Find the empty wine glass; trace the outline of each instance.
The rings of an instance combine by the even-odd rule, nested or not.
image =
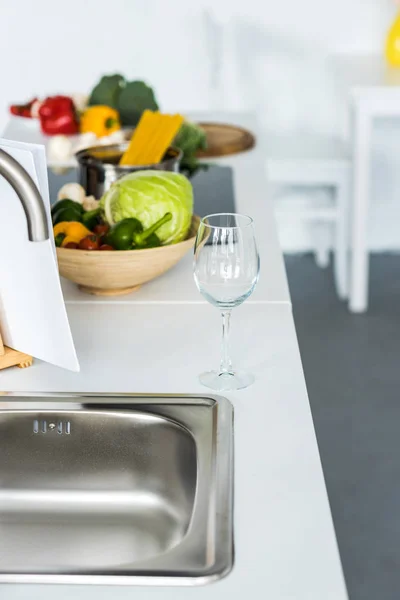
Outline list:
[[[219,370],[202,373],[199,378],[201,383],[206,386],[218,391],[239,389],[249,386],[254,381],[254,377],[250,374],[234,370],[231,362],[229,350],[229,336],[230,318],[232,309],[242,303],[251,295],[258,280],[260,263],[252,220],[249,216],[231,213],[220,213],[206,216],[201,221],[197,235],[194,252],[194,277],[197,287],[206,300],[221,310],[222,320],[222,337],[221,360]]]

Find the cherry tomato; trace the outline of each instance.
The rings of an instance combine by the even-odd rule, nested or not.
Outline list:
[[[99,249],[99,250],[104,251],[111,251],[115,249],[111,246],[112,245],[107,244],[102,244]]]
[[[104,223],[105,224],[99,224],[95,226],[93,230],[96,235],[101,236],[105,235],[109,230],[109,225]]]
[[[74,242],[69,242],[63,247],[73,249],[77,249],[78,247],[78,243]]]
[[[98,250],[99,248],[99,241],[97,236],[92,234],[88,235],[81,240],[80,240],[79,244],[79,248],[83,250]]]

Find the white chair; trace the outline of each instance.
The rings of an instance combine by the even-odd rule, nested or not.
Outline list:
[[[281,187],[281,199],[286,187],[293,198],[293,186],[310,191],[309,196],[312,201],[298,217],[314,223],[314,247],[317,263],[325,267],[329,259],[329,243],[328,226],[335,228],[333,245],[335,286],[339,297],[345,299],[348,295],[349,282],[348,267],[348,231],[349,221],[351,164],[346,146],[340,138],[345,133],[340,119],[347,109],[321,50],[292,36],[269,31],[259,24],[241,19],[226,24],[223,35],[224,63],[229,69],[229,76],[224,79],[224,96],[226,103],[234,97],[236,107],[255,111],[259,117],[265,133],[263,140],[257,140],[265,146],[266,165],[269,182]],[[342,115],[337,108],[342,105],[343,111]],[[329,193],[333,198],[333,202],[329,202]],[[232,70],[232,59],[236,66]],[[323,196],[327,201],[320,201]]]
[[[284,205],[283,211],[290,215],[290,208],[287,201],[282,203],[286,193],[292,200],[293,212],[296,207],[296,192],[293,187],[297,188],[299,197],[304,196],[303,187],[311,202],[303,203],[302,209],[296,211],[297,218],[313,223],[314,252],[317,264],[322,268],[328,266],[330,241],[326,226],[333,227],[333,233],[334,277],[336,290],[340,299],[348,298],[349,284],[348,237],[349,223],[351,174],[351,163],[348,157],[346,146],[336,139],[325,136],[307,136],[303,135],[291,136],[284,135],[276,136],[266,134],[265,140],[266,154],[266,164],[268,180],[275,188],[279,186],[279,203]],[[333,195],[333,201],[330,201],[329,194]]]

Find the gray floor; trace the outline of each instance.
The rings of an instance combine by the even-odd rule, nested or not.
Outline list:
[[[400,304],[400,255],[378,255],[373,257],[371,269],[371,305],[367,315],[350,315],[344,304],[337,300],[333,286],[331,269],[321,270],[317,268],[311,256],[287,256],[286,263],[299,341],[321,456],[345,575],[351,600],[400,600]]]

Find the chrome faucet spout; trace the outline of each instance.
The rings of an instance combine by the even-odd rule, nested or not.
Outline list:
[[[21,202],[27,219],[28,235],[30,241],[37,242],[43,241],[49,239],[49,229],[43,200],[33,180],[23,167],[10,155],[0,148],[0,173],[9,183],[15,191]]]

